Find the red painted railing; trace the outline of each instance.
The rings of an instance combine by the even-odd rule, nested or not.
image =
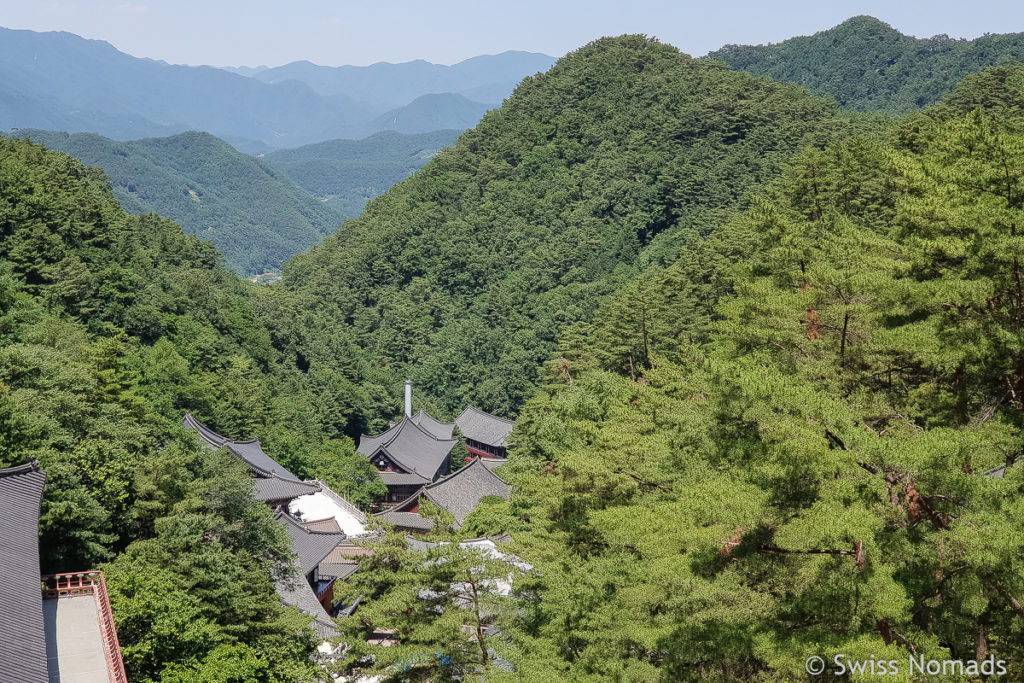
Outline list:
[[[127,679],[105,583],[102,571],[87,571],[89,572],[46,575],[42,576],[42,589],[44,599],[56,599],[78,595],[93,594],[96,600],[110,683],[127,683]]]

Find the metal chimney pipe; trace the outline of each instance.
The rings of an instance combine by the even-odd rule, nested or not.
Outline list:
[[[405,385],[405,414],[408,418],[412,416],[412,386],[410,380],[406,380]]]

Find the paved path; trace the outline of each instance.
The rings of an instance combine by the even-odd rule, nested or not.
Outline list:
[[[50,683],[109,683],[109,679],[100,627],[96,599],[92,594],[43,600],[48,663]]]

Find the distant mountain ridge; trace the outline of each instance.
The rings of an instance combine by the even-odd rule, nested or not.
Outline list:
[[[328,98],[342,93],[384,111],[402,106],[421,96],[433,94],[452,93],[483,104],[499,105],[525,76],[547,71],[557,60],[545,54],[517,51],[507,51],[496,55],[482,55],[448,66],[418,60],[396,64],[383,62],[361,67],[357,66],[328,67],[300,61],[273,68],[239,68],[251,72],[253,78],[272,85],[294,79],[301,82]]]
[[[869,16],[856,16],[828,30],[767,45],[727,45],[704,58],[725,61],[731,68],[801,85],[818,94],[831,96],[851,110],[903,112],[933,104],[950,92],[964,76],[1010,61],[1024,61],[1024,33],[990,34],[972,40],[952,39],[944,35],[923,39],[905,35],[884,22]]]
[[[226,265],[243,276],[279,269],[283,261],[317,243],[341,224],[342,218],[271,165],[235,150],[231,145],[207,133],[189,132],[163,138],[154,138],[123,142],[88,133],[73,134],[36,130],[17,130],[6,133],[7,137],[26,138],[104,169],[111,182],[114,196],[130,214],[158,213],[177,221],[185,231],[212,242],[224,256]]]
[[[102,41],[88,40],[70,33],[0,29],[0,129],[27,128],[95,133],[118,140],[165,136],[191,130],[203,130],[254,153],[340,138],[362,137],[386,128],[394,117],[377,120],[384,113],[409,105],[422,95],[447,93],[471,100],[479,113],[499,103],[520,80],[555,61],[548,56],[519,53],[481,57],[450,67],[422,62],[334,68],[301,63],[270,69],[249,68],[227,69],[173,65],[160,61],[133,57]],[[415,108],[414,118],[438,122],[436,128],[468,128],[477,122],[467,122],[467,107],[451,106],[451,98],[434,99],[435,109]],[[413,124],[404,130],[423,130]]]
[[[473,127],[492,106],[470,100],[462,95],[450,93],[421,95],[407,105],[384,113],[371,122],[370,127],[375,130],[387,130],[413,134],[422,133],[448,128],[463,130]]]

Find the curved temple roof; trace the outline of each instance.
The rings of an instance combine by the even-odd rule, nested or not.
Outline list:
[[[46,473],[34,463],[0,470],[0,573],[5,583],[0,592],[0,680],[24,683],[47,683],[49,678],[40,576],[38,531],[41,500],[46,481]]]
[[[456,521],[455,527],[459,528],[484,497],[495,496],[508,499],[510,495],[510,486],[491,470],[486,460],[477,457],[469,464],[455,472],[432,483],[423,486],[413,494],[390,509],[374,515],[402,528],[418,531],[430,530],[434,524],[433,520],[424,518],[414,512],[407,512],[403,508],[409,507],[422,495],[439,507],[453,515]]]
[[[304,575],[314,571],[337,546],[345,542],[347,536],[343,533],[316,531],[305,528],[299,521],[284,513],[279,513],[274,517],[285,526],[292,542],[292,548],[297,557],[297,562],[301,575],[290,580],[278,580],[277,585],[278,593],[285,604],[297,606],[301,610],[314,618],[313,626],[323,638],[329,638],[337,635],[337,630],[334,622],[317,599]]]
[[[479,410],[473,406],[469,406],[456,418],[455,422],[463,436],[468,439],[496,447],[507,447],[509,444],[507,440],[515,425],[515,421],[493,415]]]
[[[264,452],[258,439],[236,441],[223,436],[210,429],[197,420],[191,413],[186,413],[182,420],[182,424],[187,428],[198,432],[202,444],[209,448],[216,449],[225,448],[245,463],[258,477],[276,477],[283,480],[298,482],[298,478]]]
[[[371,458],[381,450],[391,459],[409,473],[418,475],[423,482],[433,481],[444,464],[451,451],[458,442],[454,439],[441,439],[417,423],[414,418],[405,417],[384,432],[371,436],[365,435],[360,438],[357,452]]]
[[[454,422],[446,423],[438,420],[421,409],[412,419],[416,424],[439,439],[446,440],[452,439],[453,432],[456,425]]]
[[[423,487],[422,492],[431,502],[452,514],[456,520],[456,528],[460,527],[468,516],[485,496],[496,496],[507,499],[510,495],[510,486],[485,465],[480,458],[475,458],[471,463],[451,474]]]

